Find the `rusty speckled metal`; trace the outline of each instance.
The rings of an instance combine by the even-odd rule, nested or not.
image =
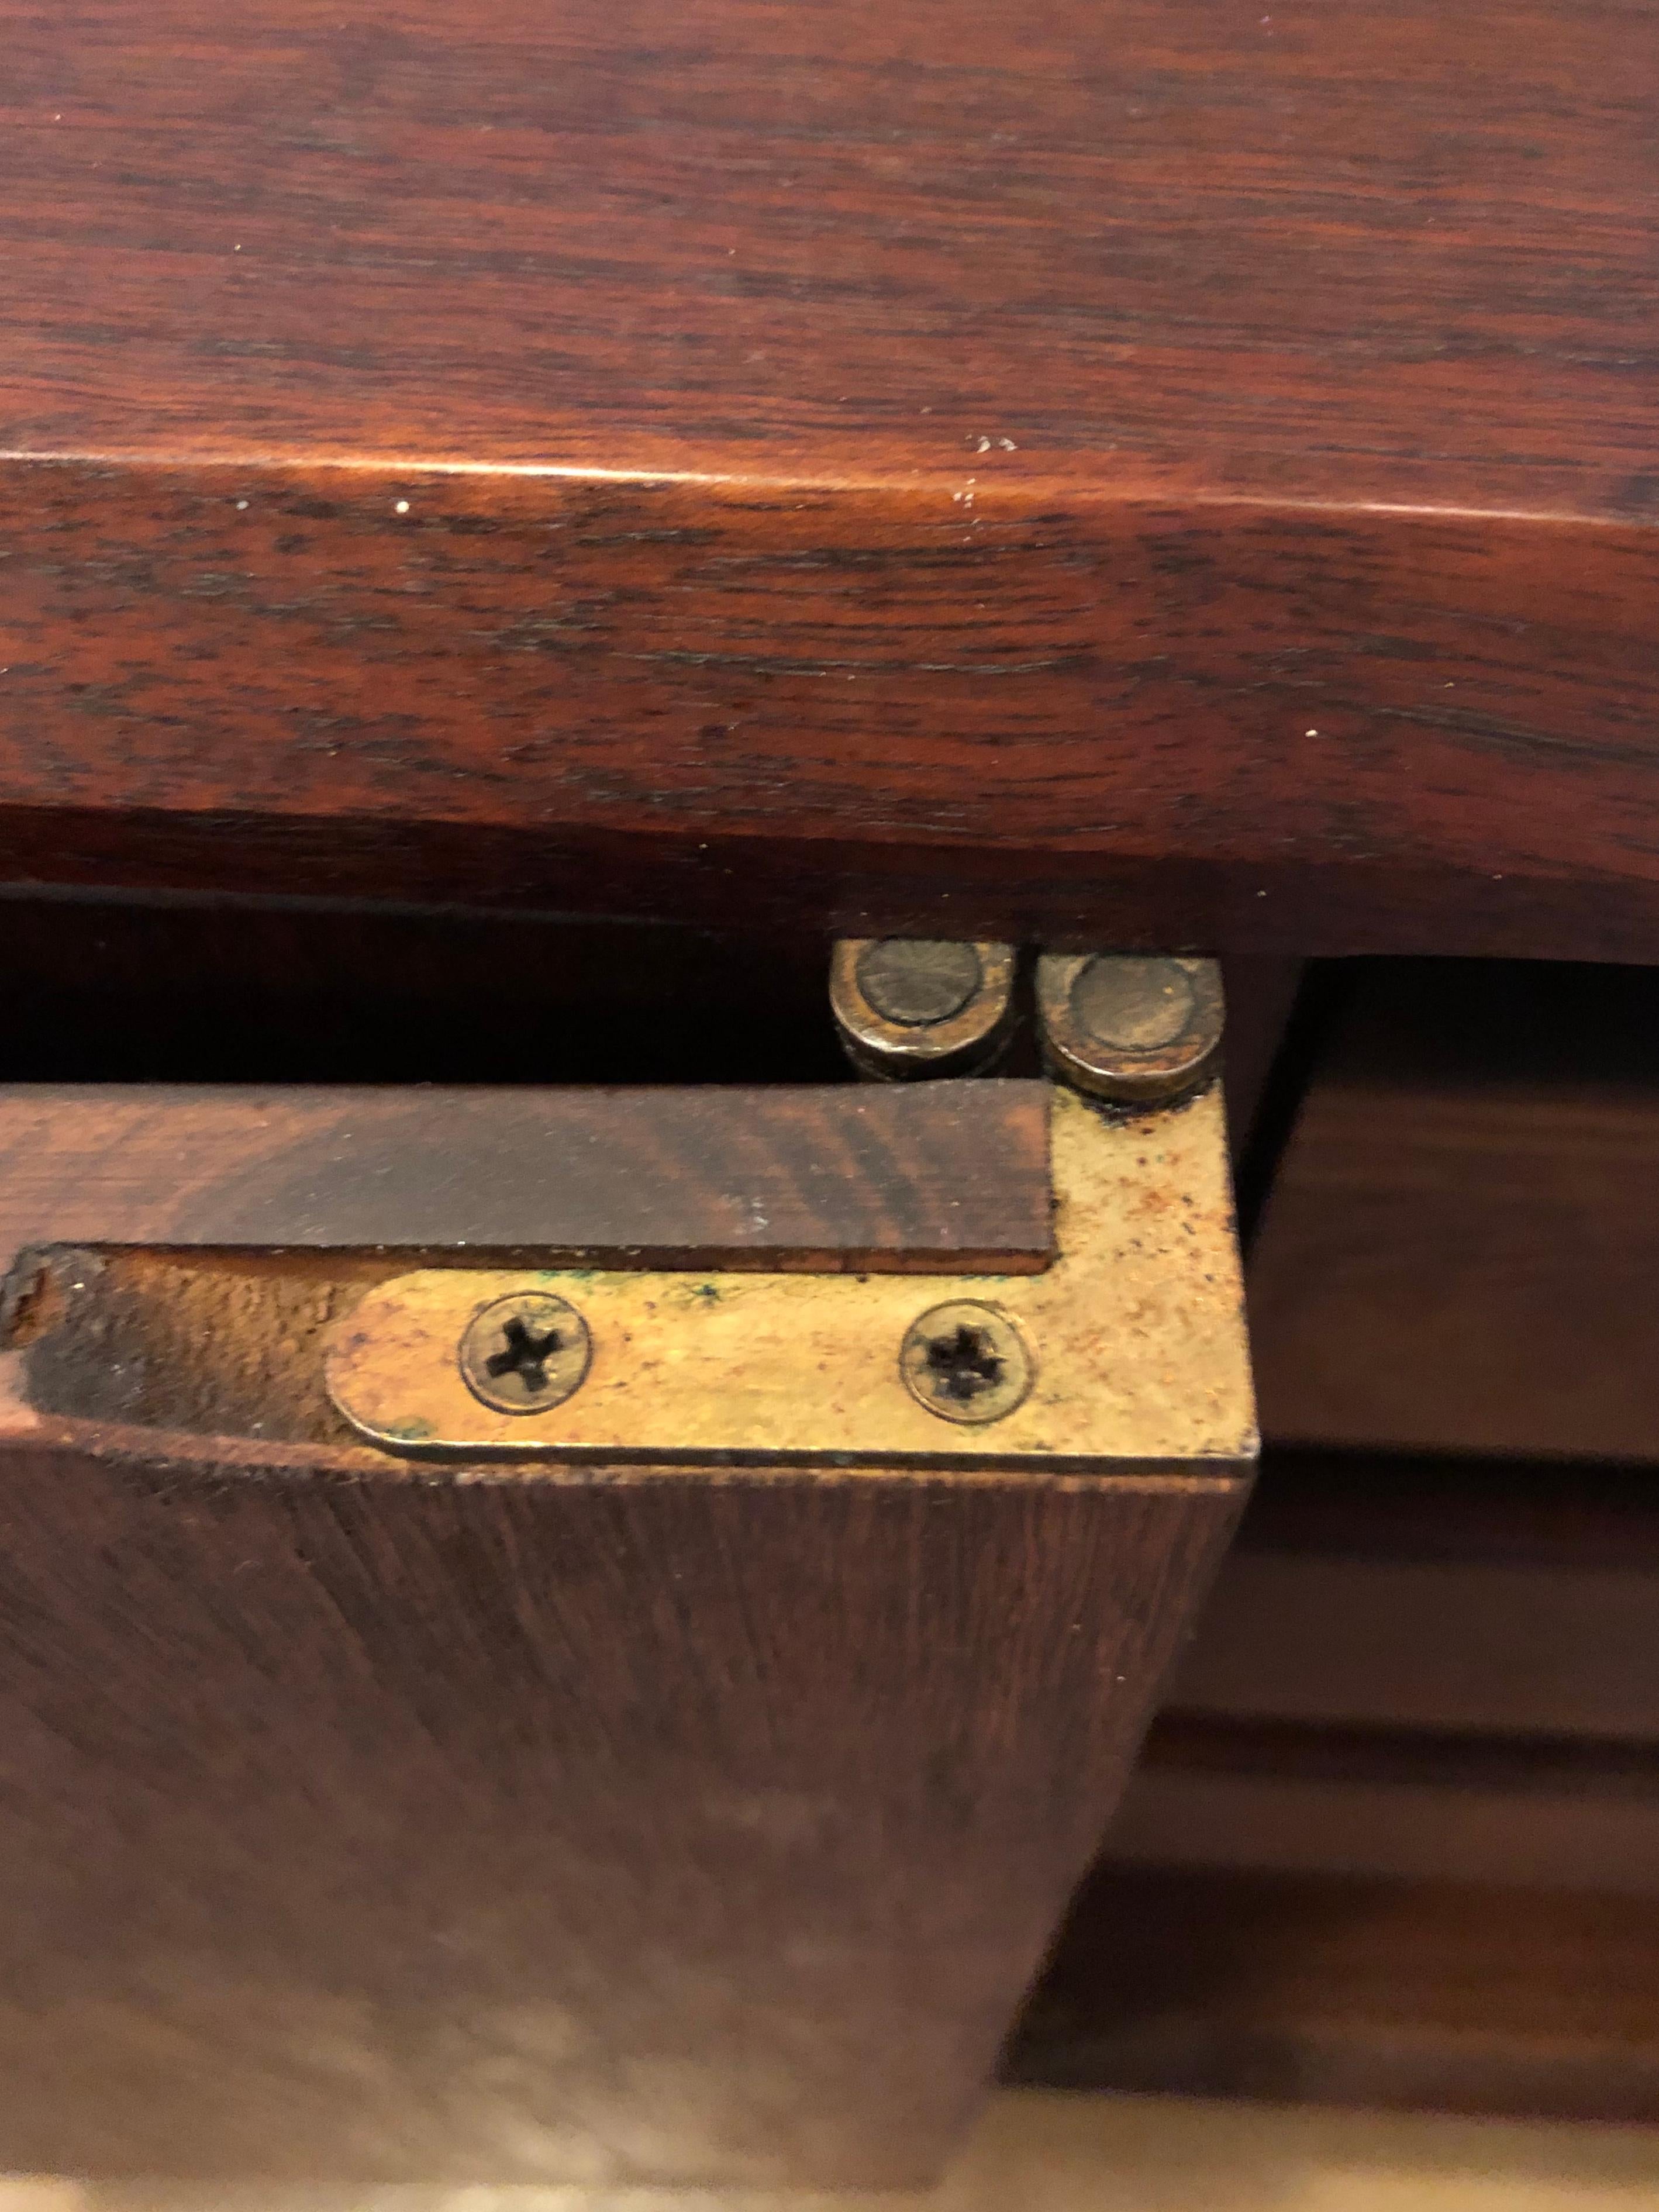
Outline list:
[[[1256,1440],[1221,1095],[1217,1087],[1183,1104],[1126,1121],[1063,1090],[1054,1094],[1051,1134],[1058,1257],[1040,1276],[871,1276],[601,1270],[420,1270],[375,1286],[335,1330],[325,1355],[328,1385],[337,1407],[362,1437],[399,1455],[678,1463],[823,1462],[840,1466],[1144,1467],[1210,1474],[1254,1458]],[[592,1360],[581,1389],[549,1412],[494,1413],[467,1390],[454,1352],[471,1316],[490,1300],[533,1291],[568,1299],[591,1333]],[[1006,1416],[970,1434],[920,1403],[901,1373],[900,1351],[918,1314],[957,1299],[988,1303],[1006,1316],[1031,1355],[1031,1388]]]

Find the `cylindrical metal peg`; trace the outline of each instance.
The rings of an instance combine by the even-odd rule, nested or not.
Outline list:
[[[1121,1105],[1150,1105],[1166,1102],[1196,1089],[1214,1071],[1223,1033],[1224,1002],[1218,964],[1212,960],[1097,953],[1044,955],[1038,963],[1036,992],[1042,1048],[1051,1066],[1061,1079],[1091,1096]]]
[[[1006,1044],[1014,1019],[1015,950],[1001,943],[890,938],[839,940],[830,959],[830,1001],[844,1048],[860,1073],[889,1079],[972,1073],[994,1063]]]

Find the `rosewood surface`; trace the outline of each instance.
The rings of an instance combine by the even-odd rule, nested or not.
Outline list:
[[[1107,1471],[841,1465],[829,1415],[812,1464],[409,1465],[349,1441],[321,1389],[320,1334],[372,1273],[400,1265],[380,1239],[540,1237],[604,1251],[878,1265],[1040,1262],[1052,1235],[1046,1084],[983,1082],[888,1091],[20,1088],[0,1098],[4,1237],[69,1245],[29,1277],[15,1351],[0,1360],[0,1737],[7,1746],[0,1845],[0,2169],[269,2181],[912,2183],[932,2177],[991,2072],[1000,2040],[1114,1805],[1161,1675],[1244,1498],[1255,1449],[1245,1378],[1231,1374],[1233,1425],[1214,1455],[1152,1462],[1132,1432]],[[1172,1262],[1229,1274],[1221,1111],[1213,1097],[1185,1109],[1190,1152],[1176,1208],[1211,1216],[1214,1257]]]
[[[481,1089],[37,1085],[0,1088],[0,1278],[22,1250],[59,1245],[349,1251],[442,1250],[458,1265],[507,1250],[626,1264],[741,1267],[1036,1272],[1053,1251],[1047,1084],[995,1079],[921,1086]]]
[[[45,13],[6,4],[0,179],[8,246],[0,343],[0,871],[15,878],[316,889],[990,934],[1207,946],[1659,951],[1655,369],[1659,53],[1643,5],[1346,1],[1222,12],[1197,0],[1050,0],[1023,10],[930,0],[459,6],[404,0],[363,24],[310,1],[99,0]]]
[[[1361,969],[1346,981],[1265,1212],[1250,1265],[1251,1332],[1266,1433],[1279,1442],[1373,1450],[1453,1452],[1652,1463],[1659,1447],[1659,1342],[1651,1297],[1659,1249],[1659,976],[1551,963],[1508,967],[1442,962]]]
[[[466,2183],[655,2179],[903,2185],[929,2179],[980,2093],[1011,2016],[1111,1808],[1163,1668],[1238,1508],[1243,1476],[983,1479],[631,1470],[410,1474],[369,1453],[164,1436],[0,1409],[7,1814],[1,1825],[0,2161],[22,2171]]]

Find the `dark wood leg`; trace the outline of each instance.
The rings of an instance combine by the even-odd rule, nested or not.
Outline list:
[[[1054,1101],[1060,1256],[1047,1272],[1019,1223],[997,1231],[1024,1274],[727,1274],[708,1291],[731,1310],[807,1309],[869,1322],[903,1455],[836,1464],[856,1439],[826,1416],[810,1454],[674,1465],[620,1451],[540,1458],[410,1460],[356,1443],[322,1389],[324,1339],[372,1330],[394,1285],[366,1286],[337,1256],[59,1253],[17,1308],[21,1346],[0,1362],[0,2167],[76,2172],[442,2182],[658,2181],[890,2185],[927,2181],[950,2149],[1115,1803],[1155,1692],[1248,1487],[1250,1419],[1217,1095],[1130,1125]],[[1038,1370],[1028,1401],[990,1428],[932,1420],[898,1378],[902,1321],[956,1279],[1019,1314]],[[241,1139],[191,1201],[217,1238],[234,1194],[295,1187]],[[687,1276],[562,1275],[607,1357],[605,1280],[683,1302]],[[180,1150],[164,1104],[123,1152],[119,1204]],[[792,1401],[823,1374],[785,1358],[777,1369]],[[858,1235],[826,1203],[815,1237]],[[1064,1455],[1065,1421],[1097,1440]]]
[[[895,2185],[933,2173],[989,2074],[1007,2024],[1107,1820],[1158,1680],[1235,1516],[1236,1479],[988,1480],[890,1474],[690,1476],[641,1471],[380,1476],[243,1455],[157,1458],[14,1434],[3,1457],[6,1817],[0,1822],[2,2162],[29,2170],[518,2180],[635,2177]]]

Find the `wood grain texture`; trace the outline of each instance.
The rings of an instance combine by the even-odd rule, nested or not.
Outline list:
[[[20,1085],[0,1090],[0,1278],[22,1251],[54,1245],[449,1251],[471,1259],[504,1249],[646,1265],[797,1266],[851,1270],[930,1267],[1024,1273],[1045,1267],[1053,1249],[1047,1084],[994,1079],[916,1086],[476,1089]]]
[[[1238,1720],[1571,1736],[1659,1745],[1659,1573],[1651,1563],[1577,1566],[1566,1561],[1389,1558],[1352,1549],[1325,1555],[1249,1547],[1230,1556],[1168,1694],[1173,1710]]]
[[[1243,1726],[1180,1717],[1158,1723],[1111,1826],[1107,1857],[1127,1863],[1464,1881],[1512,1889],[1546,1887],[1659,1899],[1659,1747],[1628,1742],[1289,1725]]]
[[[1594,1462],[1297,1452],[1270,1450],[1249,1510],[1164,1699],[1164,1711],[1189,1717],[1496,1738],[1589,1741],[1606,1747],[1659,1744],[1659,1501],[1650,1469]]]
[[[1237,1480],[854,1477],[410,1474],[370,1455],[163,1437],[55,1420],[13,1405],[0,1457],[0,1711],[7,1802],[0,1829],[0,2164],[31,2171],[441,2182],[673,2179],[890,2185],[927,2179],[973,2101],[1068,1891],[1092,1852],[1161,1669],[1237,1508]]]
[[[1460,1565],[1492,1562],[1508,1566],[1589,1573],[1632,1571],[1659,1576],[1659,1498],[1650,1470],[1640,1464],[1557,1458],[1528,1461],[1511,1454],[1431,1455],[1294,1449],[1278,1445],[1269,1454],[1271,1478],[1258,1493],[1241,1542],[1259,1553],[1311,1557],[1342,1555]]]
[[[483,19],[422,0],[356,27],[313,0],[263,0],[228,15],[198,0],[88,0],[69,14],[3,9],[7,286],[0,307],[0,871],[13,878],[306,888],[793,920],[797,927],[1306,951],[1378,947],[1650,955],[1659,947],[1659,868],[1653,854],[1659,493],[1650,439],[1659,263],[1652,249],[1659,64],[1644,5],[1345,1],[1224,18],[1198,0],[1045,0],[1033,13],[938,0],[507,4]]]
[[[1363,975],[1292,1133],[1252,1255],[1249,1295],[1264,1432],[1281,1442],[1371,1449],[1552,1454],[1651,1462],[1659,1450],[1659,1359],[1651,1291],[1659,1259],[1659,994],[1651,975],[1420,963]]]
[[[1097,2088],[1651,2124],[1659,2113],[1659,1903],[1562,1891],[1496,1892],[1443,1880],[1414,1883],[1103,1866],[1080,1893],[1054,1961],[1009,2055],[1014,2080]],[[1482,2166],[1481,2192],[1501,2187]]]
[[[1268,1452],[1260,1487],[1181,1661],[1109,1841],[1109,1854],[1142,1864],[1288,1869],[1659,1897],[1659,1530],[1651,1470],[1604,1463],[1285,1452]]]

